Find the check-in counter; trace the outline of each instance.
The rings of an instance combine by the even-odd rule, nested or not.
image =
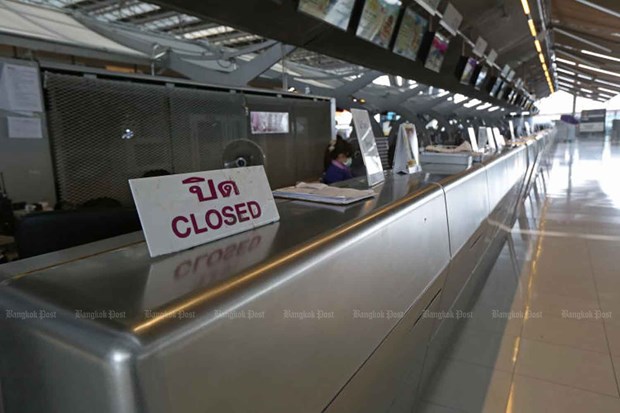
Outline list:
[[[151,259],[139,233],[64,252],[0,267],[0,307],[13,313],[1,319],[2,390],[5,412],[112,412],[116,413],[159,412],[401,412],[410,411],[434,361],[428,355],[441,324],[427,314],[454,307],[475,270],[496,258],[489,255],[490,245],[502,243],[500,234],[490,219],[498,211],[512,211],[522,189],[528,161],[526,147],[509,149],[457,174],[419,173],[411,175],[386,175],[385,183],[376,188],[377,197],[344,208],[294,201],[277,201],[281,221],[186,251]],[[505,223],[511,217],[501,212]]]

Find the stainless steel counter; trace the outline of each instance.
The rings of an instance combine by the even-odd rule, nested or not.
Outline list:
[[[498,234],[486,220],[495,213],[504,220],[528,178],[529,152],[525,146],[504,151],[455,174],[437,167],[412,175],[387,175],[375,198],[343,208],[295,201],[277,201],[282,221],[183,252],[151,259],[139,233],[0,267],[0,308],[9,311],[0,320],[4,333],[0,341],[2,393],[5,412],[229,412],[406,411],[414,403],[429,342],[439,327],[435,320],[422,317],[424,310],[452,306],[474,268],[453,266],[463,258],[478,263]],[[347,184],[361,185],[359,180]]]

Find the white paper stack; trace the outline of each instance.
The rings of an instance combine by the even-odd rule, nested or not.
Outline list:
[[[365,190],[359,190],[355,189],[334,187],[319,183],[307,183],[301,182],[294,186],[282,188],[273,191],[273,196],[281,198],[286,198],[331,204],[344,205],[375,196],[375,192],[371,189]]]

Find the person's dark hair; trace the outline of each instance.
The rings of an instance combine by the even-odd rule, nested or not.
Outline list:
[[[142,175],[143,178],[152,177],[165,176],[170,175],[172,174],[168,171],[164,169],[153,169],[155,170],[150,170],[146,172]]]
[[[344,154],[348,156],[352,156],[353,152],[353,148],[351,144],[338,135],[336,140],[332,140],[330,144],[327,148],[325,153],[324,162],[324,169],[326,170],[330,166],[331,162],[337,158],[339,154]]]

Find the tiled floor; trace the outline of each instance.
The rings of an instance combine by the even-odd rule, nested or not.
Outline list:
[[[423,394],[419,411],[423,413],[488,412],[525,413],[620,412],[620,144],[607,141],[584,139],[573,143],[560,143],[550,158],[550,167],[538,180],[535,187],[521,207],[518,219],[473,309],[473,318],[466,321]]]

